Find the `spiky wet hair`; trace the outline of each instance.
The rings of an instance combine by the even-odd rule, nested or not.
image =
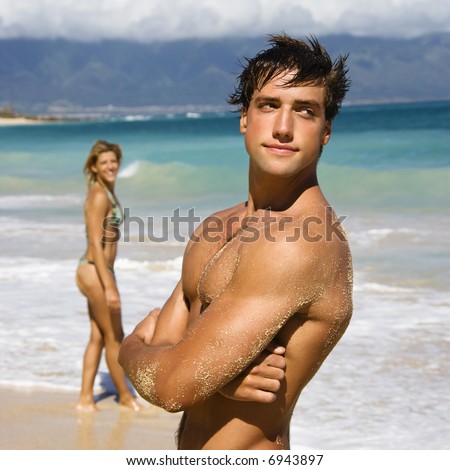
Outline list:
[[[270,47],[261,51],[252,59],[244,58],[246,62],[241,73],[237,79],[237,85],[234,92],[230,94],[228,101],[232,105],[247,109],[255,91],[263,88],[269,81],[288,72],[293,72],[293,77],[285,82],[286,87],[302,85],[324,86],[326,90],[325,119],[333,119],[338,113],[350,85],[346,63],[348,55],[339,55],[333,62],[325,48],[320,44],[315,36],[307,37],[307,42],[293,38],[287,35],[269,35],[269,43]]]

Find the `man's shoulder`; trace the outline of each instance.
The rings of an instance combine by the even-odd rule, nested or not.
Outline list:
[[[342,219],[335,214],[331,207],[323,205],[314,207],[310,210],[292,215],[286,214],[280,214],[274,215],[268,212],[263,217],[255,218],[253,225],[250,220],[240,237],[242,241],[240,253],[240,258],[243,266],[247,265],[262,273],[270,273],[272,280],[278,279],[282,282],[292,278],[296,284],[300,278],[304,282],[319,283],[324,284],[333,277],[334,269],[347,270],[351,258],[349,246],[342,224]]]
[[[203,240],[210,241],[211,237],[214,240],[219,237],[226,239],[229,239],[237,231],[246,209],[246,203],[242,202],[231,207],[219,210],[206,217],[199,225],[191,236],[191,241],[199,242]]]
[[[247,202],[240,202],[240,203],[224,209],[219,210],[209,215],[203,222],[213,219],[219,219],[223,221],[226,221],[231,218],[242,216],[243,213],[245,213],[247,206]]]
[[[304,254],[324,249],[333,251],[343,246],[348,247],[348,240],[342,224],[346,217],[338,217],[330,205],[317,204],[306,210],[296,213],[275,213],[267,210],[262,215],[247,217],[244,229],[249,233],[242,238],[248,242],[259,242],[254,245],[254,249],[264,249],[282,252],[284,251],[293,255],[298,251]]]

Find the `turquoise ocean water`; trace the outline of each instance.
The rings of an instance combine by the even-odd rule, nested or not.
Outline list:
[[[355,267],[354,319],[342,340],[302,395],[293,418],[292,437],[293,448],[342,449],[448,449],[450,392],[448,386],[450,355],[449,315],[450,245],[450,102],[428,103],[376,105],[346,107],[336,119],[330,144],[325,148],[319,166],[319,178],[325,194],[344,221],[351,243]],[[85,301],[75,288],[74,277],[77,261],[86,247],[82,213],[85,185],[81,170],[89,149],[98,138],[120,143],[125,160],[115,189],[129,216],[119,248],[117,275],[123,303],[124,324],[127,334],[150,307],[161,305],[179,278],[184,241],[191,227],[184,221],[175,229],[169,218],[177,213],[186,217],[191,210],[200,219],[212,212],[247,199],[247,158],[238,129],[238,116],[232,113],[190,114],[184,115],[132,116],[88,122],[74,122],[0,127],[0,307],[1,383],[15,386],[78,389],[82,356],[88,333]],[[97,388],[104,386],[107,369],[103,362]]]

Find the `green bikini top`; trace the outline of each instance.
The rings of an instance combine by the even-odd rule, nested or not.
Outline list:
[[[99,183],[102,188],[104,189],[112,207],[112,211],[111,215],[108,219],[108,224],[111,226],[116,227],[120,225],[124,220],[124,216],[121,208],[114,196],[109,190],[105,184]],[[96,180],[94,179],[89,183],[92,187]]]
[[[122,223],[124,218],[122,210],[120,206],[113,195],[106,186],[103,186],[105,190],[112,207],[112,212],[111,217],[109,221],[109,225],[114,226],[118,226]]]

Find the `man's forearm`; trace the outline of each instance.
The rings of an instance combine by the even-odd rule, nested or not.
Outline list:
[[[122,343],[119,354],[119,362],[133,385],[141,397],[152,404],[166,408],[159,400],[156,393],[156,382],[155,377],[158,364],[157,356],[159,351],[162,347],[151,346],[145,343],[143,337],[134,331]]]
[[[179,342],[183,336],[186,330],[189,312],[184,301],[184,297],[180,281],[169,298],[161,309],[154,309],[137,325],[132,334],[125,339],[120,347],[119,361],[134,387],[143,398],[151,403],[166,409],[171,407],[170,403],[163,402],[156,392],[156,372],[160,364],[158,358],[161,350],[169,351],[170,347]]]
[[[189,315],[189,311],[186,305],[184,298],[181,281],[179,281],[171,295],[162,308],[158,320],[156,328],[151,344],[154,345],[165,345],[176,344],[183,336],[187,327]]]

